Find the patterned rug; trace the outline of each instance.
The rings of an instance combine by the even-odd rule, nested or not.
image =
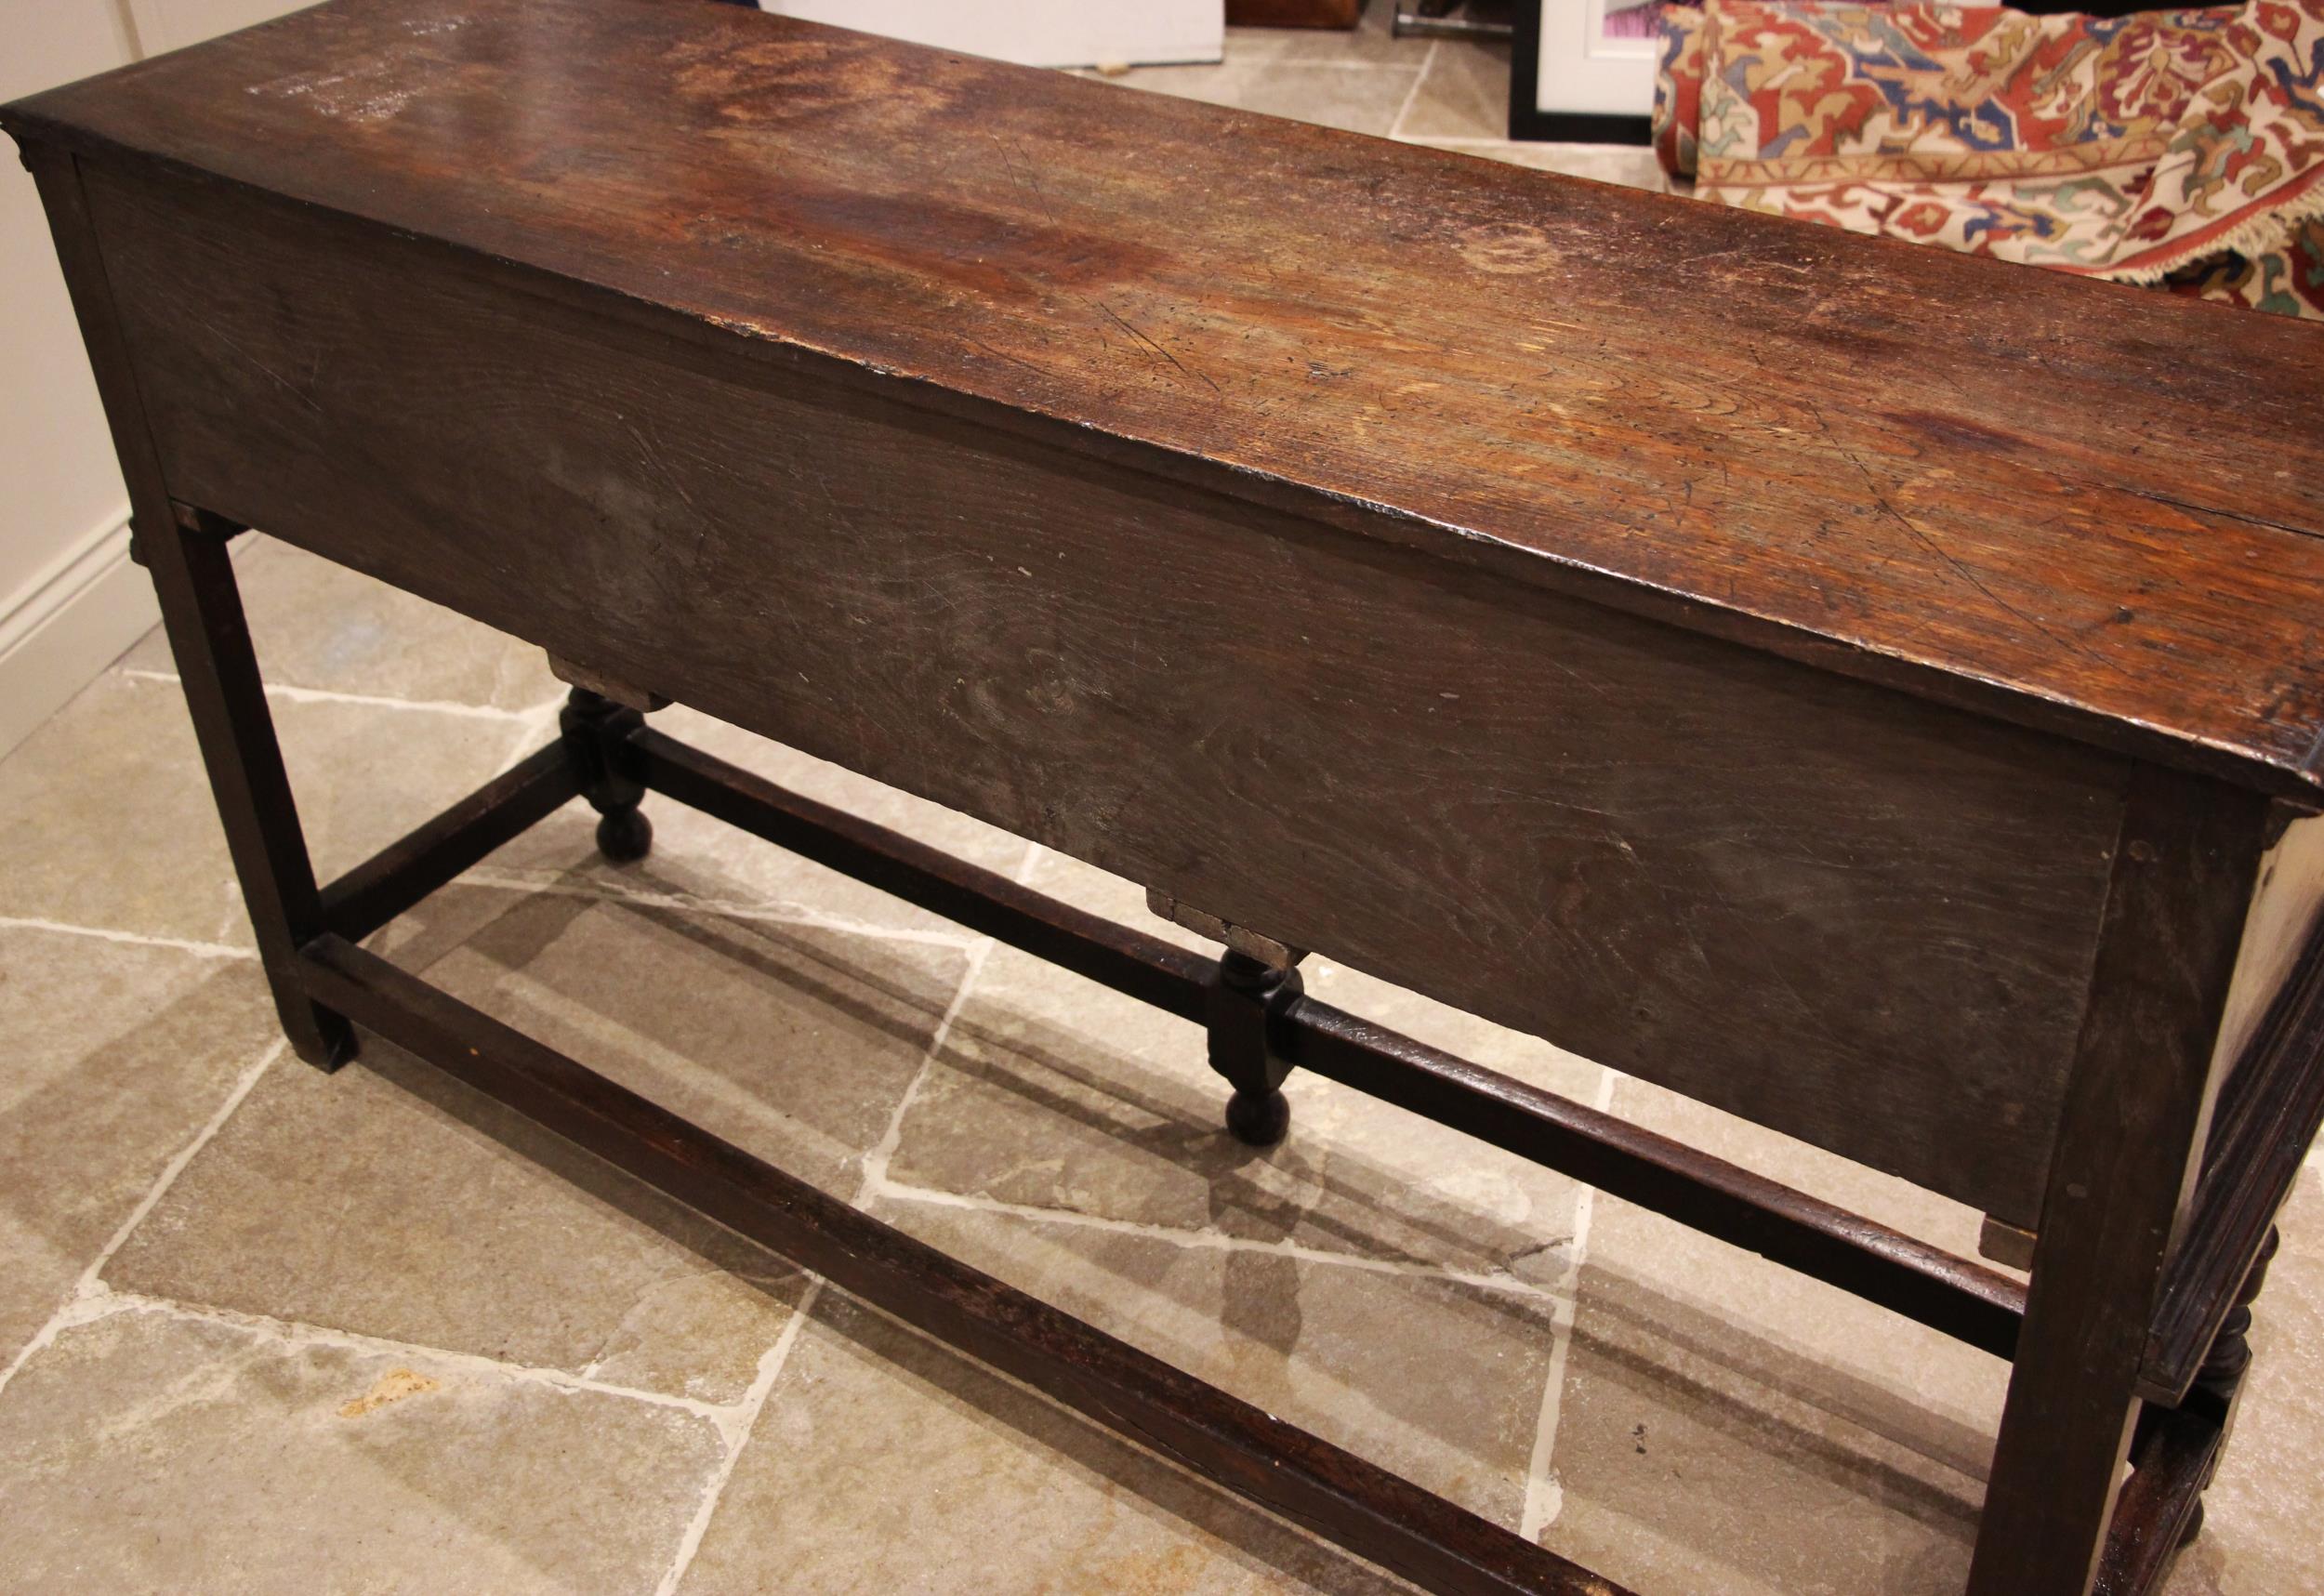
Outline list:
[[[2324,319],[2324,0],[2280,0],[2105,19],[1935,4],[1828,4],[1814,0],[1709,0],[1700,9],[1667,5],[1655,117],[1656,147],[1667,170],[1697,179],[1697,194],[1731,204],[2315,319]]]

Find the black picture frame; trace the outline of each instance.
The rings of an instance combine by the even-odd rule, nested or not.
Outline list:
[[[1539,59],[1543,0],[1514,0],[1512,8],[1512,47],[1508,136],[1512,140],[1588,143],[1643,146],[1651,143],[1651,115],[1546,111],[1538,106]]]

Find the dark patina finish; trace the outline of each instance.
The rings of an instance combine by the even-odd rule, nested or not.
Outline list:
[[[6,108],[49,211],[284,1025],[305,1058],[339,1062],[360,1025],[394,1038],[659,1186],[1102,1419],[1439,1590],[1596,1590],[1594,1576],[845,1209],[366,954],[357,941],[562,802],[588,799],[609,855],[644,851],[646,793],[690,804],[1208,1026],[1247,1140],[1279,1137],[1282,1073],[1308,1068],[1563,1169],[2017,1361],[1972,1581],[1978,1596],[2148,1589],[2188,1524],[2229,1421],[2264,1238],[2324,1107],[2316,902],[2323,893],[2324,389],[2313,328],[674,0],[342,0]],[[225,540],[249,524],[541,644],[577,685],[559,742],[335,884],[314,882],[242,624]],[[1974,1205],[2034,1241],[2031,1286],[1321,1006],[1299,991],[1290,951],[1312,948]],[[681,701],[1132,877],[1237,945],[1206,961],[772,789],[651,731],[640,706]]]

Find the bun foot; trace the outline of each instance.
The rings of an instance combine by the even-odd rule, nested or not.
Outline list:
[[[650,821],[637,807],[629,807],[606,813],[601,817],[596,833],[597,847],[607,860],[617,864],[632,863],[646,856],[651,848],[653,830]]]
[[[2178,1544],[2182,1548],[2191,1545],[2198,1537],[2203,1525],[2205,1516],[2204,1504],[2199,1496],[2180,1535]]]
[[[1224,1119],[1229,1131],[1239,1141],[1253,1147],[1271,1147],[1280,1142],[1287,1133],[1289,1112],[1287,1099],[1278,1088],[1261,1094],[1237,1091],[1230,1098]]]

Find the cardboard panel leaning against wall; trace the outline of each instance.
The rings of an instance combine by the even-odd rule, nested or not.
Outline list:
[[[0,479],[9,489],[0,507],[0,754],[16,745],[153,625],[157,615],[145,576],[127,559],[126,496],[33,183],[18,162],[0,168]],[[297,0],[83,0],[76,4],[12,6],[7,24],[8,47],[0,53],[0,101],[65,83],[297,8]]]
[[[1026,65],[1058,67],[1216,62],[1223,57],[1224,0],[760,0],[763,9]]]

